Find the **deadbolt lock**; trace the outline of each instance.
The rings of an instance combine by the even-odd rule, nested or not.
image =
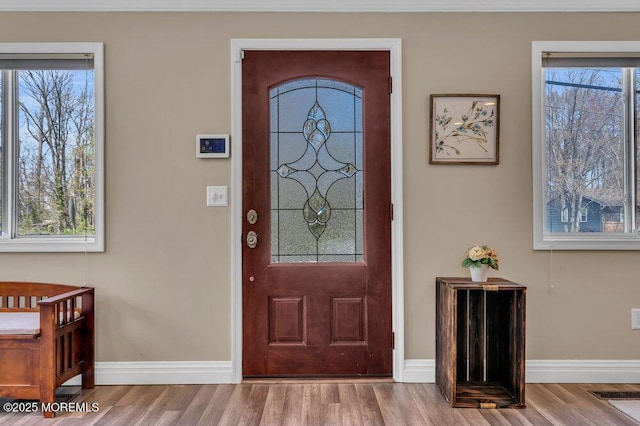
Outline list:
[[[247,221],[248,223],[253,225],[254,224],[256,223],[258,219],[258,215],[256,211],[253,209],[252,209],[247,212],[247,217],[246,215]]]
[[[247,246],[252,249],[256,247],[258,243],[258,239],[257,235],[254,231],[250,231],[247,235],[246,240]]]

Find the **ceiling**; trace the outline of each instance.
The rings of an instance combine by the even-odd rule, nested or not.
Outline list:
[[[260,11],[289,12],[604,12],[627,12],[640,11],[640,0],[464,0],[290,0],[0,0],[0,11],[202,11],[223,12],[227,11],[240,12]]]

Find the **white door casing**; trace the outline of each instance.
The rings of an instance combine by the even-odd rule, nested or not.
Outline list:
[[[231,306],[231,358],[233,383],[241,383],[242,377],[242,277],[242,152],[242,50],[382,50],[390,52],[393,91],[391,95],[391,197],[394,208],[394,219],[392,223],[392,324],[395,340],[395,347],[393,353],[393,377],[395,381],[402,382],[404,369],[404,325],[403,232],[402,167],[402,98],[401,39],[231,39],[231,89],[232,121],[231,154],[232,162],[231,191]]]

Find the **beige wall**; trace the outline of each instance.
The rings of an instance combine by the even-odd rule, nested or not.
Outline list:
[[[229,43],[231,38],[346,37],[402,38],[403,42],[404,223],[406,359],[434,359],[434,276],[467,275],[459,265],[465,248],[476,242],[490,243],[502,254],[500,276],[528,285],[527,352],[528,359],[639,359],[640,335],[630,330],[630,307],[640,307],[638,252],[533,252],[532,241],[530,44],[532,40],[640,40],[639,14],[337,14],[165,13],[161,14],[5,13],[0,14],[0,41],[97,41],[105,43],[106,77],[106,253],[91,254],[0,254],[1,279],[40,280],[94,285],[97,289],[97,361],[230,360],[230,208],[205,208],[205,186],[230,184],[230,160],[199,160],[194,157],[193,135],[206,132],[231,133]],[[429,93],[500,93],[501,99],[500,166],[429,166],[427,144]]]

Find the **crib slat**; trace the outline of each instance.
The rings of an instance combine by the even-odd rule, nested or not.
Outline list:
[[[68,360],[69,360],[70,333],[63,336],[64,340],[62,341],[63,347],[62,365],[62,369],[60,373],[63,374],[69,369],[69,364]]]
[[[72,369],[75,365],[73,357],[74,349],[74,335],[75,331],[71,331],[68,335],[67,362],[67,367],[65,371],[66,372]]]
[[[6,293],[0,295],[0,311],[10,312],[19,311],[27,311],[34,312],[38,311],[37,303],[40,298],[29,293]]]
[[[74,321],[75,302],[75,298],[71,298],[70,300],[69,298],[68,309],[68,316],[66,317],[67,323],[70,322]]]

